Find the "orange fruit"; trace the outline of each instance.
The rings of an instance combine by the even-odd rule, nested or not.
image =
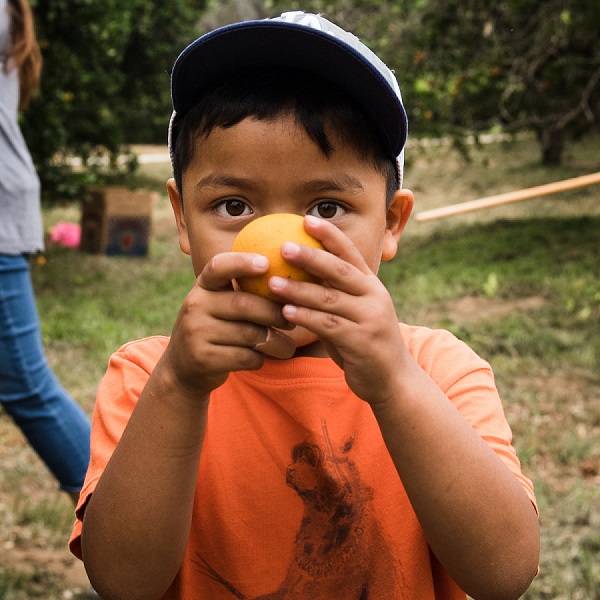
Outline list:
[[[269,259],[269,268],[267,272],[261,275],[241,277],[237,279],[240,288],[244,291],[259,295],[281,303],[286,301],[270,290],[268,284],[270,277],[275,276],[293,279],[299,281],[317,281],[314,277],[305,271],[286,262],[281,255],[281,247],[284,242],[291,241],[315,248],[323,249],[322,243],[310,235],[304,230],[304,218],[296,214],[280,213],[274,213],[255,219],[246,225],[238,234],[232,246],[232,251],[256,253],[265,256]]]

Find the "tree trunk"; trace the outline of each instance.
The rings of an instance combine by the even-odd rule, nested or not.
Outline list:
[[[562,156],[565,144],[564,133],[564,129],[560,128],[553,124],[551,124],[538,130],[537,135],[540,146],[542,157],[542,163],[546,165],[560,165],[562,162]]]

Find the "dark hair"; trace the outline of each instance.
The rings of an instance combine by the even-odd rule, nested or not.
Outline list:
[[[8,0],[8,7],[10,18],[10,28],[11,42],[8,51],[8,59],[3,67],[6,73],[13,67],[17,69],[20,87],[19,110],[26,108],[32,95],[38,88],[42,64],[42,59],[35,31],[32,12],[27,0]]]
[[[208,135],[216,127],[231,127],[249,117],[261,120],[270,120],[286,113],[292,113],[311,139],[316,143],[325,156],[330,156],[334,149],[327,135],[327,131],[335,131],[338,136],[368,161],[386,180],[386,202],[388,206],[399,186],[395,162],[386,154],[375,128],[361,109],[349,98],[330,84],[309,73],[297,70],[273,68],[269,69],[262,68],[255,71],[249,69],[229,74],[214,85],[174,126],[175,141],[173,155],[173,168],[175,181],[182,199],[182,174],[193,159],[196,138]]]

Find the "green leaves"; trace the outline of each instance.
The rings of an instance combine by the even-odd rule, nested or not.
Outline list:
[[[485,0],[414,0],[410,1],[374,0],[331,0],[326,6],[316,1],[305,3],[303,10],[326,8],[326,15],[352,30],[370,45],[398,75],[409,115],[410,129],[412,137],[447,136],[459,141],[466,135],[486,131],[499,126],[509,132],[533,130],[537,133],[542,161],[547,164],[560,164],[566,143],[599,126],[600,120],[600,3],[577,0],[501,0],[491,3]],[[284,7],[284,2],[270,1],[273,11]]]
[[[80,199],[88,183],[97,183],[102,174],[97,167],[88,166],[89,160],[104,156],[114,169],[116,157],[127,143],[164,142],[170,113],[169,72],[178,53],[195,35],[196,23],[205,2],[192,0],[174,0],[168,3],[150,2],[139,0],[33,0],[32,5],[44,61],[40,92],[22,118],[22,128],[41,179],[44,200]],[[80,158],[84,166],[85,176],[68,168],[68,160],[74,157]]]

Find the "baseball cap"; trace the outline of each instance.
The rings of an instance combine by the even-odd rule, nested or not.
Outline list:
[[[399,186],[402,184],[403,158],[408,128],[408,121],[398,83],[394,74],[381,59],[355,36],[319,15],[292,10],[276,18],[240,22],[224,26],[201,36],[184,49],[175,62],[171,74],[171,91],[173,110],[169,127],[169,151],[172,159],[179,121],[207,90],[229,70],[260,66],[290,67],[314,73],[347,93],[360,106],[376,126],[389,157],[396,161]]]

